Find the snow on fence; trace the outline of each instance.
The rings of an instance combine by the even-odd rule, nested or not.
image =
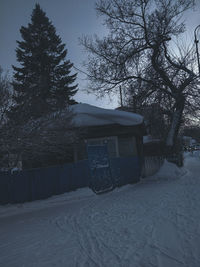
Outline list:
[[[142,175],[142,177],[145,177],[150,176],[156,173],[160,168],[164,162],[164,157],[162,156],[145,156],[144,159]]]

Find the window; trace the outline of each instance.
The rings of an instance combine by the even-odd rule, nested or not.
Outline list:
[[[87,144],[92,145],[100,145],[107,144],[108,151],[109,157],[117,157],[119,156],[118,147],[118,141],[116,136],[113,136],[111,137],[98,138],[88,139],[86,140]]]

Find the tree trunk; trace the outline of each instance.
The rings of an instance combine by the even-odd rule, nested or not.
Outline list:
[[[175,111],[172,116],[172,122],[170,128],[170,129],[167,136],[166,143],[167,151],[170,152],[170,151],[173,152],[175,148],[176,143],[179,130],[181,123],[182,115],[184,107],[185,100],[183,96],[182,96],[177,100],[176,101],[176,107]]]

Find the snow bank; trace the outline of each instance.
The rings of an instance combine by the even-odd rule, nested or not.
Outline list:
[[[87,104],[78,104],[71,106],[70,109],[74,114],[73,121],[74,125],[78,127],[89,126],[97,126],[102,125],[117,124],[126,126],[130,126],[137,125],[143,123],[143,117],[140,115],[133,113],[123,111],[107,109],[101,108]]]
[[[160,180],[173,180],[178,178],[183,177],[191,176],[191,173],[199,172],[200,160],[200,151],[194,151],[197,153],[185,152],[184,155],[184,166],[180,168],[175,164],[171,163],[166,160],[158,172],[154,175],[148,178],[150,178]]]
[[[64,193],[64,194],[52,196],[50,198],[42,200],[36,200],[32,202],[27,202],[23,203],[13,204],[0,205],[0,218],[2,218],[6,216],[10,216],[27,212],[31,212],[35,210],[41,209],[45,209],[49,207],[55,207],[67,203],[73,205],[74,202],[85,201],[83,200],[88,200],[92,197],[96,196],[91,189],[87,188],[80,188],[75,191],[69,192]]]
[[[198,175],[199,176],[200,157],[200,151],[196,151],[192,152],[188,152],[184,153],[184,167],[188,169],[186,170],[189,172],[196,172]]]
[[[180,168],[175,164],[171,163],[166,160],[165,160],[163,165],[162,165],[160,169],[155,175],[147,177],[146,178],[145,180],[149,179],[152,180],[152,179],[155,180],[173,180],[178,178],[182,176],[186,173],[186,171],[184,167]]]

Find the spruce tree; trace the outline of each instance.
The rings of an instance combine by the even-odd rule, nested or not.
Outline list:
[[[14,80],[13,85],[15,94],[14,98],[15,104],[10,111],[9,115],[11,119],[17,119],[24,123],[31,119],[36,119],[46,114],[66,107],[66,106],[74,103],[73,97],[77,91],[77,85],[73,85],[76,78],[76,74],[70,75],[71,69],[73,65],[70,61],[65,59],[68,51],[65,48],[65,44],[63,44],[60,37],[56,34],[56,30],[52,23],[41,8],[39,4],[36,4],[31,17],[31,23],[29,23],[27,27],[22,26],[20,30],[23,41],[17,41],[18,45],[16,51],[17,59],[21,66],[19,67],[13,66],[14,72]]]

